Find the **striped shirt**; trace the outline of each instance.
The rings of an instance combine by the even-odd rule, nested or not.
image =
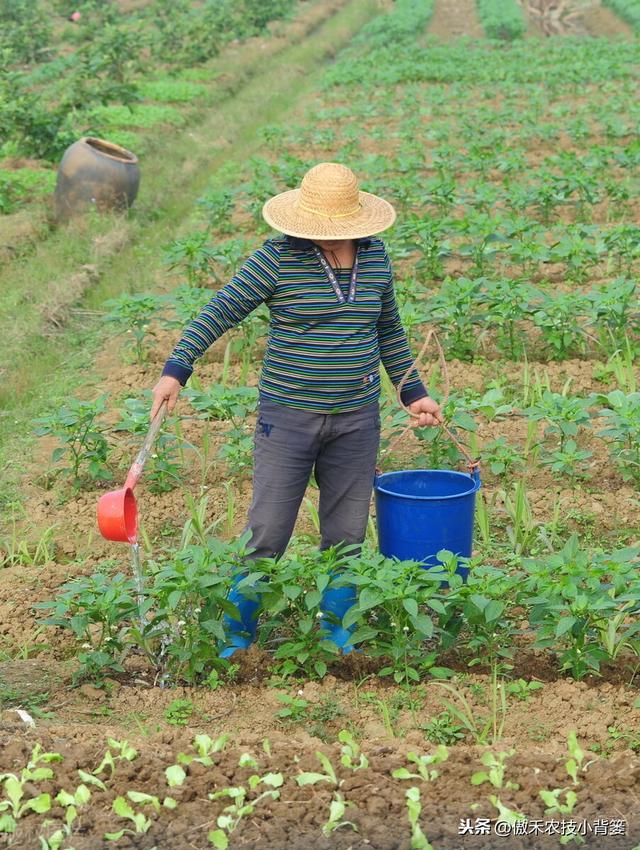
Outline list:
[[[379,366],[381,361],[395,386],[413,362],[395,298],[391,264],[383,242],[376,237],[357,240],[358,271],[355,298],[351,304],[348,299],[350,270],[335,270],[344,298],[340,301],[309,241],[286,236],[267,239],[247,260],[230,282],[220,289],[185,330],[166,363],[162,374],[176,377],[183,386],[193,371],[193,364],[213,343],[264,302],[270,311],[270,324],[259,387],[261,395],[273,401],[296,408],[325,413],[349,412],[377,400],[380,392]],[[408,404],[428,394],[414,369],[402,390],[403,403]]]

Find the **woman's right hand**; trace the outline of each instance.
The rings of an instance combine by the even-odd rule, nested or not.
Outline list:
[[[176,404],[181,387],[180,383],[176,378],[166,375],[161,377],[152,390],[153,396],[153,402],[150,413],[150,419],[153,419],[158,411],[163,401],[167,400],[167,412],[171,414]]]

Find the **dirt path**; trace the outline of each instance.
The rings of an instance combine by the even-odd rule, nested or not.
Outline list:
[[[633,38],[633,30],[623,20],[610,9],[604,6],[597,0],[593,0],[591,6],[582,10],[581,14],[573,19],[565,32],[557,33],[557,35],[607,37],[618,37]],[[540,38],[545,37],[545,33],[539,19],[525,8],[528,21],[528,36]],[[571,11],[572,5],[568,4],[567,9]]]
[[[584,13],[582,17],[582,21],[588,34],[593,36],[610,37],[618,37],[633,38],[633,32],[630,26],[610,9],[599,4]]]
[[[461,37],[481,38],[485,35],[478,19],[474,0],[436,0],[435,10],[428,31],[428,35],[433,35],[445,41],[449,41]]]

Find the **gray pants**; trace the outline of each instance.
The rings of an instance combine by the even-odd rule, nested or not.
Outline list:
[[[313,470],[320,491],[319,512],[322,550],[339,543],[360,544],[365,538],[380,432],[380,415],[378,402],[348,413],[323,414],[296,409],[260,398],[254,441],[253,499],[249,510],[247,528],[253,533],[247,547],[255,549],[249,558],[278,557],[283,554],[291,537],[301,502]]]

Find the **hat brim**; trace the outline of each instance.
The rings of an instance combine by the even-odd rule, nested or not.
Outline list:
[[[293,189],[277,195],[268,200],[264,205],[262,211],[263,218],[274,229],[291,236],[313,240],[348,239],[364,238],[382,232],[391,226],[396,218],[396,212],[391,204],[378,196],[363,191],[359,192],[360,210],[351,216],[333,218],[303,212],[295,208],[301,189]]]

